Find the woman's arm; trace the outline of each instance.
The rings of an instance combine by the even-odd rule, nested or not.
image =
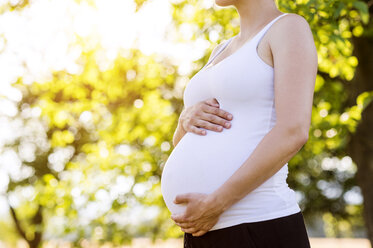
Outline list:
[[[275,126],[267,133],[249,157],[237,171],[220,187],[207,198],[207,201],[213,204],[222,212],[263,183],[281,169],[301,148],[307,142],[311,117],[314,86],[316,78],[318,62],[316,49],[311,31],[307,22],[303,17],[295,14],[290,14],[287,18],[283,18],[274,24],[279,26],[270,33],[270,45],[274,60],[274,71],[276,122]]]
[[[181,139],[186,133],[186,132],[183,128],[181,122],[181,118],[179,118],[177,127],[174,134],[173,139],[173,143],[174,147],[176,146]],[[185,110],[184,108],[183,111]],[[181,114],[180,115],[181,117]]]

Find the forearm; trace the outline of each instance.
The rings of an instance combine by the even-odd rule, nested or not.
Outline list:
[[[173,139],[173,143],[174,147],[176,146],[181,139],[186,133],[186,132],[182,127],[181,120],[182,122],[181,113],[179,118],[177,127],[174,133]]]
[[[242,165],[226,182],[210,195],[210,200],[213,202],[218,203],[221,212],[223,212],[236,202],[238,201],[263,183],[281,169],[301,148],[307,140],[305,134],[298,131],[291,131],[288,129],[275,126],[265,135],[256,148]]]
[[[173,143],[174,147],[176,146],[181,139],[186,133],[186,131],[184,131],[184,129],[179,125],[178,125],[175,131],[173,138]]]

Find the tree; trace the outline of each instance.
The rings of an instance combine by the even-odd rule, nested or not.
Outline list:
[[[130,241],[133,236],[142,233],[152,236],[177,236],[182,234],[169,218],[169,213],[164,204],[160,192],[160,178],[164,163],[171,150],[172,138],[183,104],[180,86],[186,77],[178,73],[177,67],[164,58],[155,60],[152,56],[147,57],[135,50],[126,52],[124,56],[118,56],[109,69],[101,71],[94,57],[95,50],[84,52],[80,59],[83,70],[81,74],[74,75],[64,71],[55,72],[50,82],[35,82],[30,85],[24,85],[21,75],[15,86],[23,92],[23,100],[17,104],[20,115],[16,117],[25,120],[25,127],[32,126],[23,113],[40,112],[37,118],[44,128],[42,132],[21,136],[9,145],[9,152],[16,151],[20,153],[23,144],[34,143],[36,158],[22,160],[22,168],[31,168],[32,174],[16,181],[12,179],[7,190],[9,195],[31,185],[36,193],[34,197],[12,209],[12,215],[20,235],[29,241],[30,247],[37,247],[40,243],[48,221],[65,216],[61,235],[75,234],[73,241],[79,246],[82,237],[95,237],[101,241],[110,240],[117,244]],[[373,203],[371,175],[372,133],[372,83],[369,79],[369,70],[372,66],[372,22],[369,17],[372,2],[344,0],[334,1],[313,0],[292,2],[278,0],[280,11],[297,13],[308,21],[313,33],[319,56],[319,72],[316,80],[311,129],[308,141],[298,154],[289,162],[289,186],[299,192],[302,211],[309,224],[320,214],[327,224],[326,233],[332,236],[353,236],[353,229],[363,227],[362,212],[368,232],[368,236],[373,244],[373,220],[371,215]],[[175,26],[188,25],[194,30],[192,40],[201,38],[214,43],[239,32],[238,14],[233,8],[217,9],[207,6],[201,1],[180,1],[173,4],[173,18]],[[158,217],[134,231],[132,225],[120,225],[114,220],[134,207],[136,202],[149,207],[161,207]],[[77,221],[84,213],[85,207],[95,202],[103,203],[96,216],[87,219],[83,224]],[[203,57],[195,62],[193,74],[207,61],[213,44]],[[348,195],[359,195],[360,189],[364,197],[364,202],[350,203]],[[108,201],[107,196],[110,192],[115,195],[115,201]],[[217,41],[213,39],[215,33],[220,33]]]
[[[355,132],[351,134],[351,138],[348,145],[348,153],[356,163],[358,167],[357,174],[357,182],[362,191],[364,198],[364,205],[363,214],[371,244],[373,245],[373,183],[371,179],[373,175],[373,142],[373,134],[372,130],[373,122],[373,104],[372,100],[373,92],[373,82],[371,79],[371,70],[373,67],[373,22],[370,17],[369,22],[365,21],[366,27],[362,35],[358,37],[352,37],[354,48],[354,55],[358,58],[359,64],[356,70],[356,74],[351,83],[347,86],[349,92],[347,101],[349,105],[353,105],[356,99],[361,100],[360,105],[364,107],[360,120]],[[365,6],[361,1],[357,5],[365,15],[368,15],[368,5],[369,9],[369,16],[373,15],[372,1],[367,1]]]

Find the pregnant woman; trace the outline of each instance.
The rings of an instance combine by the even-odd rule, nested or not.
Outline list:
[[[317,72],[317,54],[311,30],[306,20],[301,15],[280,12],[272,0],[215,0],[219,6],[233,5],[240,15],[241,32],[217,46],[206,64],[190,81],[184,91],[184,102],[185,108],[179,118],[179,123],[174,135],[174,148],[163,169],[161,180],[161,188],[164,200],[171,213],[171,217],[184,233],[184,247],[191,248],[207,247],[216,248],[310,248],[309,241],[301,211],[296,200],[295,193],[287,184],[288,166],[287,162],[298,152],[307,141],[311,119],[314,86]]]

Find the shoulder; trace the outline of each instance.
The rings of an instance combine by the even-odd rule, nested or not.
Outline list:
[[[310,29],[309,23],[307,21],[304,17],[295,13],[286,13],[288,14],[278,19],[273,25],[277,25],[277,28],[274,29],[278,30],[278,29],[282,30],[287,28],[287,29],[291,28],[292,29]]]
[[[292,53],[300,53],[304,56],[317,56],[317,53],[313,36],[312,31],[309,24],[305,18],[297,14],[291,13],[282,17],[276,21],[271,29],[269,42],[271,50],[274,54],[283,54],[284,56],[288,56]]]
[[[312,31],[309,24],[306,19],[302,16],[294,13],[289,13],[276,21],[271,29],[270,35],[272,39],[270,39],[271,43],[271,47],[280,46],[284,43],[290,42],[292,45],[296,42],[303,42],[307,40],[309,44],[311,40],[313,44],[314,43]]]

